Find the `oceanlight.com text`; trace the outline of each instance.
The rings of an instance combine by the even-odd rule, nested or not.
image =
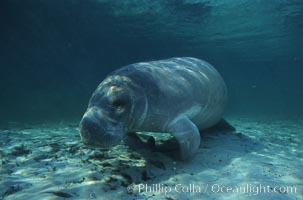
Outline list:
[[[245,184],[237,186],[218,184],[206,184],[202,185],[198,184],[178,184],[174,185],[160,184],[138,184],[136,185],[131,185],[126,188],[129,193],[158,193],[166,195],[170,193],[204,193],[208,192],[215,193],[245,193],[253,195],[257,195],[261,193],[279,193],[283,194],[290,193],[297,193],[297,186],[274,185],[276,186],[257,184]]]

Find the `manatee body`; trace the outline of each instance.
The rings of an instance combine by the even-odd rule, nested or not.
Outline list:
[[[199,131],[210,127],[214,125],[221,119],[227,99],[227,91],[226,86],[222,78],[215,68],[208,63],[202,60],[190,57],[181,57],[156,61],[136,63],[121,68],[113,72],[106,77],[96,89],[91,98],[87,109],[80,123],[80,133],[84,144],[94,147],[109,148],[119,143],[128,132],[165,132],[170,133],[176,138],[179,143],[180,150],[179,154],[181,159],[185,160],[191,158],[199,148],[200,142],[200,136]]]

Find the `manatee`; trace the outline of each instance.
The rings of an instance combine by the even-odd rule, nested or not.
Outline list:
[[[88,107],[80,123],[80,134],[84,144],[92,147],[105,148],[110,148],[118,144],[128,133],[141,132],[171,133],[179,144],[179,158],[182,160],[187,160],[193,157],[199,148],[201,139],[199,131],[212,127],[219,122],[223,114],[227,99],[227,88],[222,78],[216,69],[210,64],[205,61],[196,58],[188,57],[179,57],[155,61],[135,63],[123,67],[109,74],[99,85],[92,95],[90,99]]]

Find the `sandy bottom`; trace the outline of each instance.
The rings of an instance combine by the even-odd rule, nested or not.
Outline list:
[[[169,200],[182,199],[261,199],[271,200],[303,199],[303,120],[293,120],[259,119],[247,117],[226,118],[237,130],[233,132],[217,132],[210,134],[202,134],[201,148],[193,160],[186,162],[177,161],[168,155],[174,152],[173,143],[168,135],[164,134],[156,138],[156,148],[151,148],[146,144],[140,145],[134,150],[123,143],[110,150],[94,150],[84,147],[80,141],[77,124],[73,123],[26,125],[12,123],[7,127],[3,127],[0,131],[0,199],[14,200],[43,199],[161,199]]]

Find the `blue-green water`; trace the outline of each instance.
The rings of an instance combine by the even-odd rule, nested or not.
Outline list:
[[[267,114],[297,116],[303,113],[303,68],[303,3],[299,0],[260,0],[256,1],[242,0],[169,0],[165,1],[159,0],[93,0],[85,1],[77,0],[53,1],[31,0],[27,1],[11,0],[2,0],[0,14],[1,27],[0,36],[0,65],[1,69],[0,80],[0,99],[1,121],[79,119],[86,107],[91,93],[109,72],[122,66],[136,62],[154,60],[178,56],[192,56],[206,60],[215,66],[223,76],[229,88],[229,105],[227,114]]]

